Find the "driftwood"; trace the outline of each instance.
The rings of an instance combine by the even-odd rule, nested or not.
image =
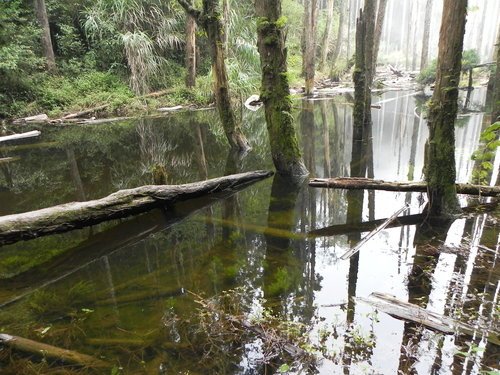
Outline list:
[[[0,336],[0,344],[4,345],[14,350],[41,357],[52,360],[60,361],[68,364],[86,367],[97,368],[111,367],[108,363],[88,355],[42,343],[21,337],[1,333]]]
[[[37,130],[33,130],[35,131],[31,131],[23,133],[10,135],[8,136],[4,136],[0,137],[0,143],[9,141],[14,140],[37,137],[41,134],[41,132]]]
[[[451,318],[425,309],[413,304],[396,299],[395,297],[387,294],[376,292],[372,292],[368,298],[356,297],[356,300],[369,304],[386,313],[395,317],[421,324],[429,328],[449,334],[453,334],[458,332],[473,336],[480,329],[476,328],[468,324],[457,321]],[[500,340],[497,333],[493,332],[485,332],[488,340],[496,345],[500,345]]]
[[[62,117],[63,120],[71,119],[81,117],[107,108],[110,104],[109,103],[107,104],[101,105],[96,107],[85,110],[67,115]]]
[[[246,185],[271,176],[273,172],[263,171],[256,171],[221,177],[204,181],[181,185],[154,185],[144,186],[132,189],[122,190],[100,199],[84,202],[74,202],[30,212],[0,217],[0,245],[16,242],[20,240],[33,238],[44,235],[63,232],[99,223],[105,221],[124,217],[144,212],[156,207],[168,205],[198,197],[208,195]]]
[[[423,182],[389,182],[381,180],[375,180],[367,178],[350,177],[352,178],[343,177],[341,178],[320,179],[318,178],[310,180],[309,186],[314,187],[344,189],[362,189],[409,192],[427,192],[427,184]],[[500,196],[500,186],[488,186],[456,183],[457,194],[461,194],[476,195],[494,197]]]
[[[348,259],[358,252],[363,245],[367,242],[374,236],[382,230],[386,228],[390,223],[396,220],[401,213],[407,210],[409,207],[407,204],[398,210],[381,224],[369,233],[353,248],[349,250],[340,257],[343,260]]]
[[[34,123],[46,122],[50,119],[49,118],[47,114],[38,114],[40,115],[31,116],[14,120],[13,123],[15,124]]]
[[[176,105],[178,106],[168,107],[162,107],[157,109],[157,111],[164,112],[174,112],[180,110],[184,108],[182,105]]]

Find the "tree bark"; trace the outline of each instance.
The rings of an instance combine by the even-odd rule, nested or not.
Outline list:
[[[303,57],[305,64],[305,94],[308,95],[312,94],[314,87],[315,68],[316,50],[316,42],[317,20],[318,3],[317,0],[307,0],[306,16],[308,20],[305,26],[305,52]]]
[[[259,20],[257,25],[258,39],[258,48],[260,55],[262,74],[262,81],[260,98],[263,102],[265,107],[265,114],[271,147],[271,152],[274,165],[280,174],[300,176],[308,173],[302,159],[294,126],[293,117],[291,113],[292,105],[289,93],[289,85],[287,73],[287,50],[285,44],[285,26],[284,19],[281,15],[281,0],[256,0],[255,4],[256,14]]]
[[[250,149],[249,144],[241,129],[241,124],[237,121],[231,101],[229,83],[225,62],[225,58],[223,38],[223,26],[217,0],[203,0],[203,11],[198,10],[187,0],[177,0],[184,10],[195,19],[198,25],[201,25],[207,34],[212,62],[212,67],[214,78],[214,92],[217,108],[226,136],[231,147],[244,152]]]
[[[420,70],[426,68],[428,62],[429,44],[430,31],[431,17],[433,0],[427,0],[425,10],[424,27],[422,43],[422,50],[421,55]]]
[[[380,0],[378,6],[377,16],[376,20],[374,36],[373,64],[372,70],[375,75],[377,61],[380,45],[384,22],[387,2],[387,0]]]
[[[73,202],[30,212],[10,215],[0,217],[0,245],[49,234],[63,232],[99,223],[105,221],[125,217],[147,211],[155,207],[170,205],[182,201],[242,186],[269,177],[273,173],[265,171],[255,171],[212,179],[204,181],[181,185],[152,185],[119,191],[101,199],[83,202]]]
[[[428,121],[429,137],[426,146],[426,152],[425,173],[428,186],[429,216],[450,216],[459,210],[455,183],[456,175],[455,152],[455,136],[454,125],[457,113],[458,86],[460,79],[462,53],[466,19],[467,0],[444,0],[442,21],[440,33],[436,83],[434,92],[429,109]]]
[[[330,46],[330,42],[332,30],[333,13],[334,7],[334,0],[328,0],[327,11],[327,19],[322,41],[321,56],[319,67],[320,72],[325,68],[327,59],[329,52]]]
[[[185,59],[186,69],[187,71],[185,83],[187,88],[191,88],[195,87],[196,83],[196,20],[191,15],[187,14],[186,25],[186,36]]]
[[[41,41],[42,49],[44,57],[46,58],[48,70],[52,72],[56,70],[55,57],[50,34],[50,30],[47,13],[45,2],[45,0],[34,0],[34,7],[36,16],[40,26],[42,28]]]
[[[391,182],[366,178],[361,178],[353,177],[349,178],[345,177],[340,178],[322,179],[318,178],[310,180],[309,186],[314,187],[326,188],[345,189],[364,190],[362,189],[391,191],[412,192],[427,192],[427,184],[424,182]],[[476,195],[492,197],[496,197],[500,196],[500,187],[496,186],[493,187],[481,185],[463,184],[454,184],[457,193],[460,194]]]

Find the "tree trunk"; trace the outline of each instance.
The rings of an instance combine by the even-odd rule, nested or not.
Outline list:
[[[191,15],[187,14],[186,25],[186,36],[185,59],[186,69],[187,71],[185,83],[187,88],[191,88],[195,87],[196,83],[196,20]]]
[[[494,84],[492,107],[492,124],[500,120],[500,28],[497,33],[496,50],[496,72]]]
[[[226,136],[231,147],[241,151],[248,151],[250,148],[249,144],[241,129],[241,124],[237,121],[231,101],[229,84],[225,61],[225,57],[223,39],[223,26],[217,0],[203,0],[203,12],[198,10],[187,0],[178,0],[179,4],[184,8],[187,13],[194,17],[197,23],[202,26],[207,34],[212,62],[212,69],[214,77],[214,92],[217,108]]]
[[[406,22],[407,26],[406,35],[406,39],[405,60],[405,69],[408,70],[410,69],[410,56],[409,56],[411,48],[411,42],[412,28],[415,26],[412,24],[413,12],[413,2],[412,2],[408,4],[408,19]]]
[[[377,61],[380,45],[384,22],[387,2],[387,0],[380,0],[379,2],[376,21],[374,36],[373,65],[372,70],[375,75]]]
[[[291,102],[289,94],[289,85],[287,73],[287,50],[285,44],[285,25],[281,13],[281,0],[256,0],[255,4],[256,14],[259,20],[257,27],[258,37],[258,43],[262,72],[261,99],[265,106],[265,114],[271,147],[272,159],[277,170],[280,174],[293,175],[304,175],[308,173],[301,156],[291,113]]]
[[[354,87],[354,93],[355,99],[354,103],[353,116],[354,121],[353,130],[353,142],[361,142],[363,138],[363,129],[365,109],[365,96],[366,80],[365,53],[366,25],[365,16],[361,9],[356,22],[355,47],[355,66],[353,75]]]
[[[440,33],[436,83],[428,115],[429,138],[426,147],[426,161],[425,172],[428,185],[429,216],[450,216],[458,210],[458,203],[455,184],[456,175],[455,152],[455,136],[454,125],[457,113],[458,86],[460,79],[462,52],[466,18],[467,0],[444,0],[442,21]]]
[[[327,59],[329,52],[330,43],[332,28],[333,15],[334,5],[334,0],[328,0],[327,11],[327,17],[326,24],[322,41],[321,58],[319,68],[321,72],[325,68]],[[337,43],[338,45],[338,40]]]
[[[365,81],[365,92],[364,115],[364,128],[367,128],[371,126],[371,88],[374,76],[374,68],[375,64],[374,57],[374,40],[375,22],[377,2],[379,0],[365,0],[364,13],[365,30],[364,51]]]
[[[433,0],[427,0],[425,10],[424,27],[422,43],[422,50],[421,55],[420,70],[426,68],[428,62],[429,44],[430,31],[431,17]]]
[[[367,189],[372,190],[397,191],[404,192],[427,192],[427,184],[424,182],[391,182],[360,177],[340,177],[327,179],[317,178],[310,180],[309,186],[313,187],[342,189],[359,190]],[[458,194],[476,195],[492,197],[496,197],[500,196],[500,187],[496,186],[492,187],[483,185],[461,184],[454,184]]]
[[[335,67],[336,62],[340,54],[342,44],[346,11],[347,2],[344,0],[338,0],[339,10],[339,24],[337,34],[337,40],[335,45],[335,49],[333,53],[332,60],[331,64],[332,68]],[[349,56],[349,50],[347,53],[347,61],[351,57]],[[346,16],[350,17],[349,14]],[[350,22],[349,27],[350,29]],[[350,30],[349,35],[350,37]]]
[[[222,4],[223,10],[223,14],[224,30],[223,35],[224,51],[226,56],[228,55],[229,51],[229,46],[228,42],[229,38],[229,28],[230,6],[230,0],[223,0]]]
[[[317,0],[308,0],[306,11],[307,22],[305,30],[305,54],[303,58],[305,62],[305,94],[308,95],[312,94],[314,87],[315,68],[316,48],[317,15],[318,7]]]
[[[68,203],[31,212],[9,215],[0,217],[0,245],[16,242],[23,239],[29,239],[44,235],[63,232],[99,223],[105,221],[125,217],[147,211],[155,207],[165,207],[174,203],[243,186],[270,176],[272,172],[260,171],[255,171],[212,179],[204,181],[181,185],[154,185],[144,186],[133,189],[121,190],[106,197],[92,201]]]
[[[34,0],[34,4],[35,12],[37,19],[42,29],[41,40],[43,54],[47,61],[47,66],[48,70],[52,72],[56,69],[54,53],[50,34],[50,30],[47,13],[45,2],[45,0]]]

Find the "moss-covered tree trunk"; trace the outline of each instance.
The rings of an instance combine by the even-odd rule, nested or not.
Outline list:
[[[305,72],[305,94],[309,95],[313,92],[314,86],[315,69],[316,49],[317,16],[318,6],[318,0],[308,0],[306,9],[305,10],[307,19],[307,23],[304,28],[305,48],[304,54],[303,56]]]
[[[196,34],[195,36],[196,28],[196,21],[191,15],[187,14],[186,25],[186,36],[185,57],[186,71],[187,69],[186,80],[186,87],[191,88],[195,86],[196,82]]]
[[[422,50],[421,55],[420,70],[422,70],[427,66],[428,60],[429,44],[430,30],[431,16],[432,6],[433,0],[427,0],[425,10],[424,23],[424,27],[422,43]]]
[[[241,124],[237,120],[231,102],[228,76],[225,62],[225,58],[223,36],[224,31],[218,1],[216,0],[203,0],[203,11],[197,9],[187,0],[178,0],[179,4],[195,19],[198,25],[201,25],[207,34],[212,62],[212,67],[214,78],[214,93],[217,109],[228,141],[232,148],[243,151],[250,150],[249,144],[241,129]]]
[[[49,71],[55,71],[56,67],[55,62],[55,58],[51,39],[48,19],[46,7],[45,0],[34,0],[34,6],[36,17],[39,23],[42,30],[41,37],[41,42],[43,54],[47,62],[47,67]]]
[[[262,84],[260,97],[265,106],[265,114],[271,147],[272,158],[277,171],[282,174],[298,176],[308,174],[307,170],[303,163],[293,122],[293,117],[291,113],[291,101],[289,91],[289,85],[287,73],[287,51],[285,45],[285,20],[281,15],[281,0],[255,0],[255,7],[258,20],[257,30],[258,34],[258,47],[260,55],[262,74]]]
[[[429,137],[426,147],[426,163],[425,172],[428,185],[428,197],[429,201],[428,212],[430,217],[450,216],[459,209],[455,184],[456,175],[455,154],[455,136],[454,125],[457,113],[458,86],[460,78],[462,52],[466,18],[467,0],[444,0],[442,21],[440,32],[436,82],[434,93],[430,104],[428,117]]]

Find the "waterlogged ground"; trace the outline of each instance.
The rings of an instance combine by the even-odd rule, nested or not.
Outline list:
[[[178,374],[270,374],[280,372],[334,374],[480,374],[498,371],[499,295],[498,211],[480,211],[456,220],[429,240],[417,225],[398,226],[381,231],[348,260],[339,259],[371,229],[358,223],[386,218],[408,202],[407,216],[421,213],[426,199],[422,193],[356,192],[309,188],[306,182],[294,184],[276,176],[230,195],[192,201],[164,211],[160,209],[129,219],[110,222],[77,231],[4,246],[0,250],[0,331],[88,354],[111,364],[104,370],[83,369],[37,360],[0,346],[0,373],[10,374],[35,373]],[[0,146],[0,157],[19,157],[16,161],[0,164],[0,215],[21,212],[71,201],[98,198],[122,188],[149,184],[154,164],[166,165],[169,183],[184,183],[253,169],[272,169],[262,113],[244,112],[245,129],[254,149],[241,161],[230,154],[214,112],[180,113],[159,119],[140,119],[121,123],[75,127],[43,127],[40,140]],[[313,177],[348,176],[360,159],[367,163],[367,173],[383,180],[421,180],[427,128],[421,113],[423,99],[411,92],[389,92],[372,100],[382,108],[373,110],[372,146],[359,153],[352,143],[352,99],[349,95],[295,102],[297,127],[307,167]],[[367,297],[373,292],[387,293],[474,326],[472,335],[445,334],[389,316],[354,297]],[[471,108],[476,110],[460,118],[456,128],[458,181],[469,182],[475,164],[469,157],[477,147],[479,135],[489,119],[481,113],[485,90],[474,90]],[[267,335],[232,327],[223,318],[226,313],[265,328]],[[313,354],[307,361],[296,361],[279,347],[281,338]],[[478,203],[461,196],[462,206]]]

